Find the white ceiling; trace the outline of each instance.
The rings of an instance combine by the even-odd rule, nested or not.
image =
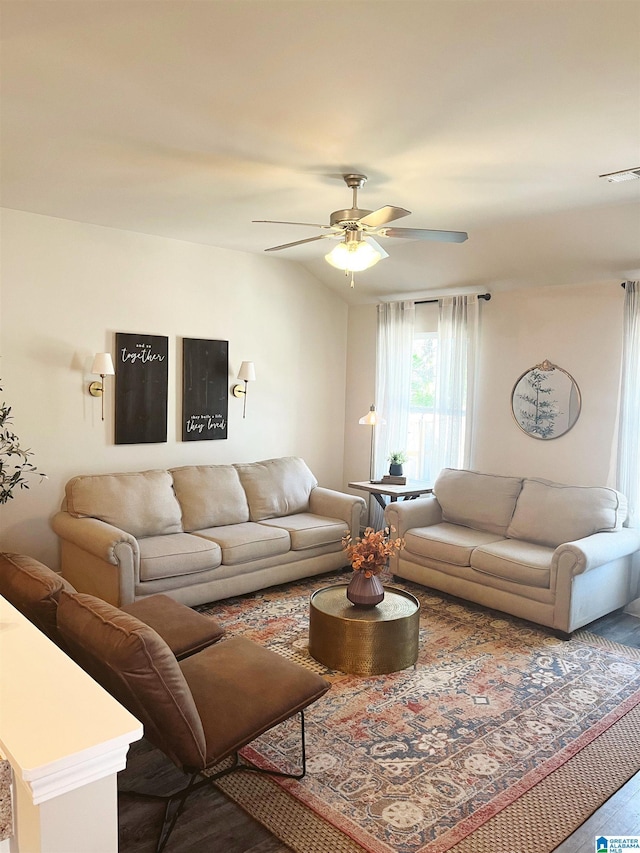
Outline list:
[[[640,166],[640,3],[633,0],[410,0],[253,0],[2,0],[2,203],[5,207],[251,252],[322,233],[310,227],[251,224],[254,218],[327,224],[331,210],[351,207],[351,194],[339,175],[358,170],[370,178],[359,196],[360,207],[403,206],[414,212],[398,226],[469,231],[464,244],[381,239],[390,257],[357,277],[355,289],[322,258],[333,244],[321,241],[266,256],[298,262],[351,302],[434,292],[614,281],[640,275],[640,180],[611,184],[597,175]]]

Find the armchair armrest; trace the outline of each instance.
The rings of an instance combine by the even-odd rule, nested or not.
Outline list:
[[[129,545],[135,558],[140,554],[137,540],[130,534],[120,529],[94,518],[75,518],[65,511],[60,511],[52,518],[51,525],[55,533],[61,538],[71,542],[81,549],[112,565],[116,565],[120,562],[117,553],[118,545]]]
[[[363,498],[356,496],[321,487],[316,487],[310,492],[309,506],[310,512],[322,516],[341,519],[348,525],[352,537],[359,535],[360,524],[362,515],[366,508],[366,503]]]
[[[557,570],[563,570],[566,565],[573,575],[589,571],[619,558],[630,555],[640,549],[640,534],[628,528],[623,528],[616,531],[597,533],[579,540],[563,544],[557,547],[552,558],[552,566]]]
[[[404,537],[407,531],[416,527],[423,527],[442,522],[442,510],[435,496],[431,494],[425,497],[409,501],[397,501],[389,503],[386,507],[384,512],[385,524],[395,530],[393,537]]]

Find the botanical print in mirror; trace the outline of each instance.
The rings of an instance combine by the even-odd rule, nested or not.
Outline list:
[[[516,382],[512,394],[512,412],[518,426],[531,437],[544,440],[554,439],[566,433],[574,426],[580,413],[581,403],[580,391],[574,379],[563,369],[546,360],[522,374]]]

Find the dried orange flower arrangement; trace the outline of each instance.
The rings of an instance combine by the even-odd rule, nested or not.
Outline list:
[[[346,552],[354,571],[362,571],[367,578],[382,572],[390,556],[403,548],[405,543],[402,538],[391,539],[391,533],[395,532],[394,528],[385,528],[376,532],[373,527],[366,527],[363,537],[357,537],[355,543],[350,535],[345,536],[342,540],[343,547]]]

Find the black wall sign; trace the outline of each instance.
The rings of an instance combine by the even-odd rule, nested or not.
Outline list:
[[[168,336],[121,333],[116,333],[116,347],[115,444],[159,443],[167,441]]]
[[[228,398],[228,341],[183,338],[183,390],[182,441],[227,439]]]

